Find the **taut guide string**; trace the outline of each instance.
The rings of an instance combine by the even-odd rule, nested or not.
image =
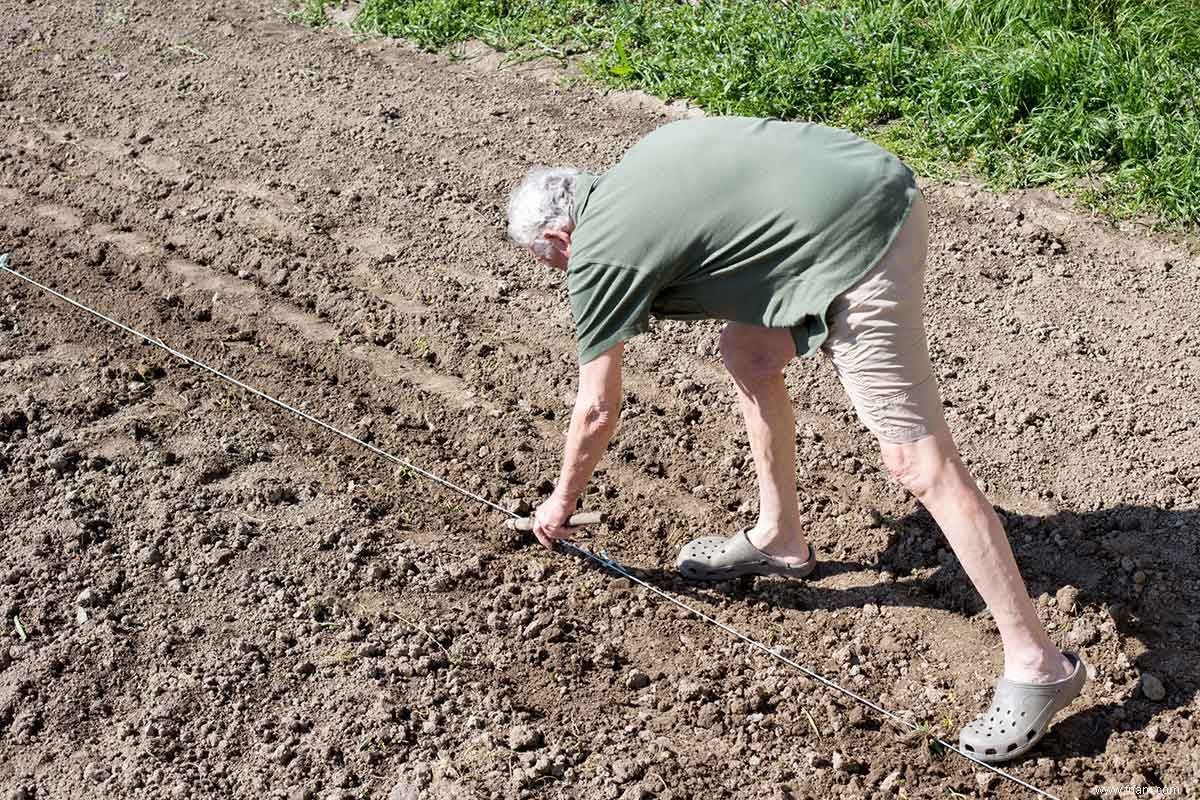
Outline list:
[[[165,351],[294,415],[306,420],[391,462],[512,518],[520,518],[517,514],[346,432],[306,412],[275,398],[175,349],[158,339],[145,334],[81,303],[9,267],[9,254],[0,254],[0,269],[77,308]],[[640,585],[655,595],[718,628],[762,653],[793,668],[812,680],[853,700],[911,731],[923,732],[920,726],[845,688],[723,622],[689,605],[626,569],[602,550],[597,553],[567,540],[560,540],[557,548],[591,561]],[[991,764],[982,761],[940,737],[929,735],[932,741],[972,763],[1050,800],[1059,798]]]

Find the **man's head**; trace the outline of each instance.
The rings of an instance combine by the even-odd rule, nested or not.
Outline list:
[[[570,255],[571,234],[575,226],[575,194],[577,169],[537,167],[531,170],[509,198],[507,210],[509,238],[518,245],[530,249],[542,262],[559,269],[565,269]]]

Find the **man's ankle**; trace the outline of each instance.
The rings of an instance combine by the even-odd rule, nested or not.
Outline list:
[[[1032,683],[1050,683],[1065,679],[1074,670],[1071,662],[1057,649],[1033,651],[1026,655],[1006,656],[1005,662],[1004,677],[1010,680]]]
[[[766,554],[777,558],[794,559],[800,562],[807,560],[810,553],[809,544],[806,537],[801,532],[787,532],[776,526],[759,524],[747,531],[747,536],[750,541],[757,549]]]

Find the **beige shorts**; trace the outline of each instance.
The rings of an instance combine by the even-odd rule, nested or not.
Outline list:
[[[848,291],[836,298],[827,311],[828,336],[822,348],[827,353],[862,423],[883,441],[895,443],[912,442],[934,433],[946,425],[936,379],[932,373],[922,315],[928,232],[928,211],[924,200],[919,193],[903,226],[882,260]]]

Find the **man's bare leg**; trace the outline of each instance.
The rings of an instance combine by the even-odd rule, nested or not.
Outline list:
[[[1015,681],[1046,682],[1065,678],[1073,669],[1050,640],[1036,614],[999,518],[962,462],[948,429],[906,445],[880,441],[885,466],[930,512],[991,611],[1005,647],[1005,676]],[[806,559],[809,545],[800,522],[795,486],[794,414],[782,370],[795,354],[794,344],[788,331],[731,323],[722,331],[721,352],[736,385],[754,459],[760,493],[760,517],[749,538],[760,549],[772,555]]]
[[[730,322],[721,333],[721,351],[724,362],[734,381],[754,460],[759,490],[759,520],[748,536],[752,544],[763,552],[797,563],[807,560],[809,555],[808,542],[801,523],[795,484],[795,421],[791,398],[785,385],[783,369],[795,355],[795,346],[789,331]]]
[[[1074,669],[1049,638],[1038,617],[1018,568],[1001,522],[963,463],[949,431],[944,428],[937,433],[908,444],[880,442],[883,460],[890,473],[911,491],[930,513],[943,532],[970,579],[990,609],[1004,646],[1004,675],[1011,680],[1042,683],[1064,679]]]

